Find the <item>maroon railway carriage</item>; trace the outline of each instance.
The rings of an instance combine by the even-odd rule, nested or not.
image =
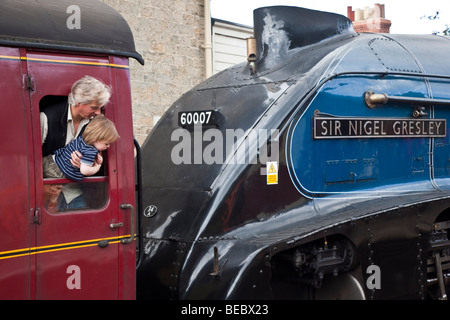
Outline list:
[[[0,128],[0,299],[135,299],[135,179],[129,60],[131,56],[143,64],[141,56],[135,51],[133,36],[125,20],[114,10],[101,2],[89,0],[77,1],[47,1],[1,0],[0,5],[0,105],[3,122]],[[43,180],[41,137],[39,114],[46,106],[66,98],[73,83],[85,75],[96,77],[112,88],[112,97],[102,112],[116,124],[120,137],[106,153],[103,174],[83,180],[81,186],[90,207],[82,210],[58,212],[46,206],[47,195],[74,182],[67,180]]]

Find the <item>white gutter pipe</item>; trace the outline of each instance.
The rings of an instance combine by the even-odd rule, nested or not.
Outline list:
[[[211,24],[211,17],[210,4],[210,0],[204,0],[204,15],[205,23],[204,21],[205,27],[205,42],[204,46],[205,52],[205,62],[206,78],[208,78],[213,75],[212,74],[212,47]]]

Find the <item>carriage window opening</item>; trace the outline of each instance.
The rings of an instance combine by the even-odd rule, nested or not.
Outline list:
[[[88,177],[82,176],[80,181],[75,181],[73,177],[64,175],[62,171],[67,170],[71,171],[73,166],[67,161],[61,164],[62,159],[67,159],[59,155],[57,161],[55,156],[56,150],[61,150],[60,146],[65,146],[82,134],[85,129],[81,127],[77,132],[70,132],[70,117],[66,117],[70,110],[67,101],[67,96],[44,96],[40,102],[40,113],[43,165],[43,204],[47,212],[52,213],[68,212],[82,210],[94,210],[103,208],[107,202],[108,194],[108,188],[107,177],[105,177],[108,155],[106,149],[100,153],[103,161],[98,172]],[[86,153],[85,159],[92,158],[94,164],[99,160],[98,155]],[[73,142],[70,147],[81,148],[79,144]],[[67,154],[71,153],[68,146],[66,150]],[[83,121],[82,124],[85,127],[88,121]],[[61,166],[66,166],[66,169],[61,170]],[[87,149],[93,149],[87,145]],[[81,173],[78,169],[77,175]],[[60,123],[64,123],[62,128]],[[65,121],[61,121],[64,117]]]

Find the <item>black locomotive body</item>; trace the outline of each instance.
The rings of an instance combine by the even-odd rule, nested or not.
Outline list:
[[[450,220],[450,145],[447,122],[450,117],[450,76],[449,39],[442,36],[374,34],[356,34],[349,19],[339,15],[300,8],[279,6],[256,9],[254,13],[256,49],[249,57],[249,62],[237,65],[210,78],[182,96],[166,113],[142,146],[142,214],[140,218],[140,256],[137,269],[137,297],[160,299],[410,299],[445,298],[448,287],[449,242],[447,236]]]

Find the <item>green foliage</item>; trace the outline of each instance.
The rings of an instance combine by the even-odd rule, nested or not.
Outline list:
[[[435,31],[431,34],[438,35],[442,35],[449,36],[450,34],[450,28],[448,24],[446,24],[445,27],[445,29],[441,31]],[[437,10],[434,15],[422,16],[421,19],[436,20],[440,19],[440,15],[439,17],[440,12],[441,11]]]

